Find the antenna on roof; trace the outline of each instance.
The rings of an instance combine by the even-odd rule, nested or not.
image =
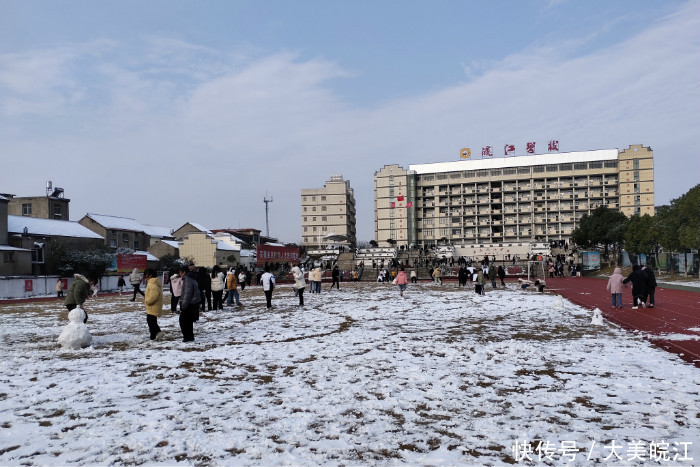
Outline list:
[[[266,222],[266,236],[269,237],[269,203],[273,202],[273,199],[271,195],[269,199],[267,197],[267,191],[266,194],[264,198],[263,199],[264,204],[265,202]]]

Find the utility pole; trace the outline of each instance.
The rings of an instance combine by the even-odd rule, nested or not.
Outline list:
[[[271,195],[269,199],[267,197],[267,192],[264,198],[263,199],[264,204],[265,202],[266,222],[266,236],[269,237],[269,203],[273,202],[273,199]]]

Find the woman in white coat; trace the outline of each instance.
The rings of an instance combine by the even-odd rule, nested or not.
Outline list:
[[[299,299],[299,307],[304,307],[303,293],[306,287],[306,283],[303,272],[298,265],[293,267],[291,271],[294,279],[294,288],[296,289]]]

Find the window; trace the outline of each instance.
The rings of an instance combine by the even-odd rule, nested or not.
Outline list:
[[[389,216],[392,218],[395,217],[395,213],[393,209],[392,208],[389,212]]]
[[[536,173],[543,173],[545,170],[545,166],[539,165],[541,166],[534,166],[533,168],[533,172]]]
[[[449,229],[447,228],[441,228],[439,229],[440,233],[441,238],[442,237],[446,237],[448,235]]]
[[[14,262],[14,252],[9,251],[5,251],[4,253],[3,251],[3,261],[6,263],[10,263]]]
[[[307,212],[307,208],[308,207],[304,206],[303,211],[306,212]]]
[[[22,215],[26,215],[25,216],[33,214],[32,213],[32,204],[30,203],[26,203],[28,204],[22,204]]]
[[[389,186],[394,185],[394,176],[390,176],[389,179]]]
[[[321,196],[321,201],[326,201],[326,196]]]
[[[306,216],[303,217],[304,222],[307,222],[308,217]]]
[[[123,233],[122,237],[122,241],[128,248],[129,242],[129,237],[127,233]]]
[[[117,239],[115,238],[111,238],[109,241],[109,246],[112,248],[116,248],[117,246]]]
[[[434,229],[430,228],[428,229],[424,229],[424,235],[427,236],[433,236],[434,234]]]
[[[490,172],[490,171],[486,169],[482,169],[477,171],[477,177],[488,177]]]
[[[307,197],[305,196],[302,197],[303,202],[306,202],[307,201]]]
[[[530,168],[528,167],[518,167],[517,173],[521,175],[530,173]]]
[[[308,227],[304,227],[304,232],[307,232],[308,231]]]
[[[40,246],[36,244],[36,248],[32,249],[32,263],[44,263],[44,254],[43,245]]]
[[[516,168],[512,167],[513,168],[504,168],[503,171],[503,175],[515,175],[517,171]]]
[[[574,164],[574,170],[586,170],[587,166],[587,165],[584,161],[583,163],[579,162]]]
[[[599,162],[590,162],[589,164],[589,168],[592,169],[601,169],[602,167],[602,162],[598,161]]]
[[[394,197],[394,187],[390,187],[389,190],[389,197]]]
[[[390,229],[394,229],[395,227],[395,222],[392,218],[392,220],[390,220],[389,227]]]
[[[327,221],[327,217],[326,216],[322,216],[321,220],[323,221]]]
[[[321,211],[326,211],[327,209],[327,205],[326,207],[325,205],[321,207]]]
[[[559,170],[559,166],[555,164],[551,164],[553,165],[547,165],[546,167],[546,171],[549,172],[556,172]]]
[[[60,204],[56,204],[55,206],[54,204],[54,217],[59,218],[63,217],[62,214],[62,207]]]
[[[640,184],[638,183],[634,183],[633,186],[634,187],[634,191],[635,193],[639,193],[640,191]]]
[[[639,170],[639,159],[633,159],[633,169],[635,170]]]
[[[316,210],[316,206],[313,206],[312,209],[313,212],[317,211]]]
[[[446,217],[440,217],[439,222],[441,224],[447,224],[448,222],[448,218]]]
[[[322,229],[322,231],[327,231],[327,226],[323,226]]]
[[[572,170],[572,164],[568,163],[570,164],[560,164],[560,170],[563,171],[568,171]]]
[[[461,234],[461,229],[452,229],[452,235],[455,236],[460,236]]]
[[[312,221],[315,222],[316,221],[316,217],[312,217]]]
[[[613,160],[615,161],[605,161],[604,163],[604,167],[607,168],[617,168],[618,166],[618,164],[617,160]]]
[[[634,198],[634,203],[635,205],[639,205],[640,203],[640,195],[635,195]]]
[[[634,179],[635,181],[639,181],[640,180],[640,176],[638,171],[635,171],[634,174]]]
[[[391,231],[390,234],[390,238],[394,240],[396,240],[396,233],[395,231]]]
[[[312,196],[312,201],[316,201],[316,196]]]
[[[501,174],[501,169],[492,169],[490,173],[491,173],[491,176],[500,176]]]
[[[313,232],[316,232],[317,231],[317,227],[314,226],[313,228]]]
[[[134,240],[134,250],[138,250],[139,248],[139,242],[138,240]]]

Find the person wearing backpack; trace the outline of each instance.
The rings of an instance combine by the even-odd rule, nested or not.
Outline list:
[[[264,268],[264,272],[261,277],[260,281],[262,285],[266,300],[267,309],[272,308],[271,299],[275,284],[275,279],[273,274],[271,274],[269,264],[266,264]]]

